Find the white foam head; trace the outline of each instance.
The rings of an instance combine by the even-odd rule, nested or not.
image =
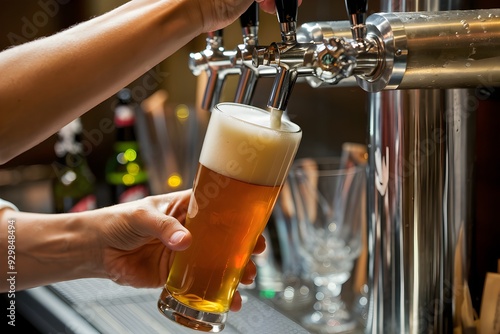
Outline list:
[[[264,110],[255,107],[233,103],[221,103],[214,108],[205,137],[200,159],[200,163],[206,167],[224,175],[243,181],[256,184],[273,186],[283,183],[297,150],[302,134],[299,126],[287,120],[283,120],[279,129],[271,128],[271,122],[270,113]]]

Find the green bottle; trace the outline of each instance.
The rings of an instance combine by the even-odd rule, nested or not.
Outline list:
[[[106,165],[106,181],[109,186],[111,195],[111,200],[114,204],[127,202],[148,196],[150,193],[146,168],[141,156],[139,145],[136,135],[135,128],[135,105],[132,99],[131,91],[125,88],[119,91],[117,95],[117,104],[114,110],[114,121],[116,133],[116,140],[113,146],[113,152]]]
[[[78,212],[95,209],[97,205],[95,191],[95,178],[88,165],[87,159],[82,153],[81,135],[82,131],[82,125],[79,117],[58,131],[58,139],[54,147],[56,155],[59,158],[52,165],[55,171],[56,176],[53,181],[53,193],[54,211],[58,213]]]

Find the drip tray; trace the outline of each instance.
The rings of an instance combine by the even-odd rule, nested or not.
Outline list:
[[[83,333],[107,333],[111,334],[120,333],[139,333],[192,334],[201,332],[186,328],[171,321],[163,316],[157,309],[157,301],[162,289],[138,289],[119,285],[109,280],[103,279],[81,279],[56,284],[46,287],[41,287],[19,292],[17,298],[19,302],[18,306],[28,319],[32,320],[35,326],[46,332]],[[238,312],[230,312],[228,316],[228,322],[222,333],[227,334],[281,334],[296,334],[309,333],[305,329],[252,294],[251,290],[240,289],[243,299],[243,308]]]

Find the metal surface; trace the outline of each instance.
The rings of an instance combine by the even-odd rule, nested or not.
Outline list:
[[[458,192],[467,189],[465,177],[470,167],[470,156],[465,153],[471,148],[470,140],[473,136],[466,120],[456,116],[464,115],[466,106],[457,96],[469,96],[463,92],[432,90],[402,90],[372,94],[370,98],[369,208],[369,221],[368,225],[370,306],[367,333],[450,333],[456,330],[465,331],[459,311],[463,309],[463,288],[466,282],[467,255],[464,251],[467,237],[464,233],[471,227],[470,217],[466,213],[471,211],[471,202]],[[459,3],[449,3],[455,8],[439,8],[437,2],[418,5],[409,1],[383,3],[381,10],[388,12],[395,9],[410,11],[458,9]],[[425,58],[419,57],[423,61],[410,61],[412,48],[408,47],[407,66],[402,78],[414,76],[412,82],[422,82],[421,88],[428,87],[427,82],[430,78],[419,80],[424,72],[430,73]],[[408,39],[415,37],[399,26],[397,36],[404,31],[408,45],[419,40],[420,51],[427,49],[423,39],[418,38],[410,43]],[[445,75],[451,80],[450,72],[436,71],[446,74],[438,80],[443,84],[446,80]],[[436,40],[430,38],[429,50],[435,50]],[[427,34],[423,26],[419,36]],[[449,39],[444,34],[442,45]],[[412,69],[425,64],[420,70]],[[462,151],[458,151],[458,145],[462,145]],[[436,57],[435,63],[443,61]],[[435,27],[426,30],[435,32]]]
[[[236,50],[225,50],[223,44],[223,33],[221,30],[209,33],[206,40],[207,44],[205,50],[195,53],[190,54],[189,67],[194,75],[199,75],[203,72],[207,74],[207,82],[204,93],[201,107],[205,110],[211,110],[213,106],[219,102],[224,83],[227,76],[240,73],[239,68],[234,67],[232,60],[236,54]]]
[[[107,279],[82,279],[59,283],[48,287],[43,287],[27,290],[20,295],[26,312],[30,314],[30,319],[34,319],[37,326],[43,325],[43,332],[50,333],[78,333],[93,334],[138,333],[191,334],[200,332],[179,325],[165,318],[158,310],[156,305],[161,289],[139,289],[118,285]],[[229,314],[229,320],[223,332],[229,334],[252,334],[256,333],[269,334],[281,333],[300,334],[307,334],[307,331],[256,297],[249,291],[242,289],[243,306],[240,312]]]
[[[242,28],[243,44],[238,46],[236,55],[233,61],[233,66],[240,67],[241,71],[236,91],[234,103],[250,104],[259,76],[259,69],[247,65],[249,59],[251,65],[252,56],[254,48],[258,45],[258,16],[259,10],[258,5],[255,1],[240,18],[240,23]]]
[[[352,73],[357,77],[357,84],[368,92],[376,92],[389,89],[467,88],[481,86],[500,86],[500,8],[487,10],[427,11],[396,13],[378,13],[370,15],[366,21],[366,26],[353,30],[356,41],[346,35],[347,22],[311,22],[303,25],[298,29],[297,39],[303,43],[314,43],[306,48],[298,49],[288,55],[287,61],[291,63],[293,58],[295,67],[300,67],[302,73],[315,75],[313,80],[307,79],[315,87],[327,84],[337,85]],[[323,50],[330,45],[334,45],[328,53],[329,58],[324,58]],[[325,59],[335,64],[335,71],[328,69]],[[360,41],[361,31],[367,31],[364,40]],[[330,77],[324,74],[325,69],[331,70]],[[349,57],[349,61],[342,63],[342,57]],[[338,40],[343,41],[339,47]]]
[[[269,100],[267,106],[272,109],[283,111],[287,109],[288,100],[299,75],[312,75],[311,68],[303,65],[311,50],[312,43],[297,43],[296,27],[298,12],[298,2],[294,0],[287,1],[283,0],[276,0],[276,9],[281,33],[282,41],[277,43],[272,43],[268,47],[256,49],[253,55],[253,66],[257,68],[261,66],[276,67],[276,74]]]
[[[368,39],[377,40],[383,53],[378,76],[371,75],[358,77],[358,82],[363,89],[373,92],[385,89],[440,88],[464,88],[485,85],[493,86],[500,85],[500,9],[453,11],[406,13],[389,13],[373,14],[367,19]]]
[[[440,90],[444,88],[487,87],[500,86],[500,10],[451,11],[461,7],[460,1],[440,2],[387,1],[382,3],[381,13],[372,15],[366,20],[368,45],[373,45],[379,55],[374,57],[372,52],[356,51],[357,64],[362,60],[365,68],[357,77],[357,84],[371,93],[369,107],[369,151],[368,228],[370,305],[366,333],[450,333],[455,330],[468,331],[464,319],[473,318],[473,310],[464,306],[471,304],[467,280],[470,268],[472,222],[471,183],[472,148],[474,143],[474,110],[469,107],[476,97],[468,90]],[[337,22],[311,22],[302,26],[297,37],[301,42],[313,41],[317,44],[332,32],[345,33],[345,26]],[[314,87],[326,85],[320,76],[305,78]],[[360,44],[353,44],[355,50]]]

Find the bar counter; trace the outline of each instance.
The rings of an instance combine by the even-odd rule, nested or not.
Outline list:
[[[120,333],[135,333],[195,334],[200,332],[186,328],[167,319],[157,310],[156,303],[162,289],[138,289],[130,287],[121,286],[109,280],[101,279],[82,279],[64,282],[45,287],[39,287],[16,293],[16,304],[20,313],[31,322],[34,327],[42,333],[67,333],[90,334],[107,333],[111,334]],[[309,332],[288,316],[280,312],[271,303],[260,299],[252,289],[240,289],[243,300],[243,308],[238,312],[230,312],[227,325],[222,333],[229,334],[301,334]]]

